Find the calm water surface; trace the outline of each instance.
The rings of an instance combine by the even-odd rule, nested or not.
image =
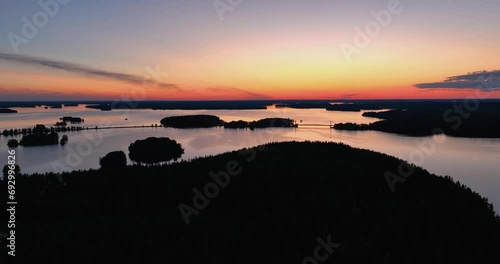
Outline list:
[[[323,109],[306,109],[270,108],[265,110],[116,110],[105,112],[79,106],[60,109],[28,108],[15,108],[19,114],[0,114],[0,130],[15,128],[27,128],[38,124],[53,125],[63,116],[75,116],[84,118],[85,122],[79,125],[87,127],[104,126],[146,126],[139,128],[96,130],[90,130],[82,132],[68,132],[69,142],[66,146],[17,147],[16,152],[17,161],[24,173],[47,172],[58,170],[66,170],[98,168],[99,158],[112,151],[121,150],[128,154],[128,145],[136,140],[154,136],[158,137],[162,136],[174,139],[181,143],[185,150],[182,159],[211,155],[270,142],[300,140],[343,142],[354,147],[368,149],[388,154],[414,163],[437,175],[448,175],[470,187],[493,202],[497,211],[500,206],[500,139],[476,139],[445,137],[409,137],[370,131],[362,131],[354,132],[330,130],[327,125],[341,122],[370,123],[377,119],[364,117],[358,112],[347,112],[327,111]],[[158,124],[163,117],[188,114],[210,114],[218,116],[226,121],[241,120],[250,121],[268,117],[281,117],[294,119],[300,124],[317,124],[326,126],[304,126],[296,129],[284,128],[275,128],[259,130],[235,130],[219,128],[181,130],[172,128],[152,128],[150,124]],[[20,140],[21,136],[11,137],[0,136],[0,161],[7,161],[7,139],[14,138]],[[428,151],[421,151],[425,145]]]

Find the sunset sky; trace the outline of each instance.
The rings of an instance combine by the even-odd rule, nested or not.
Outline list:
[[[366,1],[298,0],[242,0],[239,5],[237,0],[123,0],[119,1],[97,0],[40,0],[49,4],[45,7],[36,1],[3,1],[0,5],[0,100],[53,100],[112,99],[130,96],[134,89],[143,87],[147,100],[276,99],[295,99],[462,98],[475,94],[476,89],[486,90],[478,80],[486,80],[492,85],[483,96],[500,99],[500,5],[498,0],[405,0],[397,4],[395,0]],[[356,45],[355,38],[370,41],[367,45]],[[375,18],[374,14],[390,14],[390,18],[380,15],[385,25]],[[344,47],[356,48],[356,52],[348,56]],[[150,85],[153,77],[159,85]],[[467,74],[486,70],[483,74]],[[360,31],[367,35],[359,38]]]

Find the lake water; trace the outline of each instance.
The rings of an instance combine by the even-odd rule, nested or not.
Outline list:
[[[98,168],[99,158],[112,151],[121,150],[128,154],[128,145],[136,140],[153,136],[158,137],[168,137],[180,142],[185,150],[184,159],[216,154],[270,142],[289,141],[325,141],[342,142],[354,147],[368,149],[388,154],[416,164],[437,175],[448,175],[465,184],[494,203],[496,209],[500,207],[500,139],[481,139],[457,138],[442,136],[417,138],[372,131],[338,131],[330,129],[327,125],[341,122],[370,123],[377,119],[363,117],[361,112],[347,112],[327,111],[323,109],[295,109],[271,107],[265,110],[115,110],[108,112],[77,106],[60,109],[28,108],[14,108],[19,114],[0,114],[0,129],[23,128],[32,127],[36,124],[54,125],[63,116],[73,116],[85,118],[85,122],[76,126],[94,127],[99,126],[146,126],[142,128],[132,128],[101,130],[91,130],[80,132],[67,132],[69,143],[65,146],[16,147],[16,159],[24,173],[44,172],[79,169]],[[210,114],[218,116],[226,121],[241,120],[250,121],[268,117],[293,118],[300,124],[317,124],[325,126],[302,126],[298,128],[274,128],[258,130],[237,130],[217,128],[183,130],[171,128],[152,128],[150,124],[158,124],[163,117],[189,114]],[[7,139],[14,138],[20,140],[22,136],[8,137],[0,136],[0,161],[7,161]]]

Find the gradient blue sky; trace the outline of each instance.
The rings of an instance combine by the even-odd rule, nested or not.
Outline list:
[[[76,64],[109,72],[145,76],[147,67],[156,67],[169,74],[162,81],[175,84],[180,88],[174,91],[156,89],[148,92],[148,99],[249,99],[253,97],[278,98],[340,98],[347,94],[360,98],[399,98],[462,97],[472,92],[468,89],[417,89],[414,84],[440,82],[449,77],[481,70],[492,71],[500,68],[499,44],[500,40],[500,4],[498,0],[402,1],[403,13],[394,16],[388,27],[383,29],[361,53],[352,56],[352,62],[348,63],[339,47],[340,43],[353,43],[356,26],[361,28],[374,19],[369,12],[386,9],[388,1],[365,1],[245,0],[221,21],[211,1],[197,0],[125,0],[121,1],[101,0],[71,0],[26,44],[21,45],[18,55]],[[118,97],[131,88],[131,84],[112,80],[0,59],[0,95],[11,101],[26,94],[39,99],[109,98]],[[2,1],[0,12],[0,54],[15,54],[7,36],[11,32],[21,35],[22,17],[29,17],[41,10],[37,1]]]

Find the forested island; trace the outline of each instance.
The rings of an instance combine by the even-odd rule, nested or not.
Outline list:
[[[53,125],[59,129],[61,129],[58,127],[66,127],[68,122],[72,123],[81,123],[85,120],[79,117],[65,116],[66,117],[62,117],[59,119],[63,121],[57,122]]]
[[[54,126],[59,127],[63,127],[67,126],[67,123],[63,121],[64,122],[56,122],[54,125]]]
[[[23,136],[19,143],[19,145],[24,146],[35,146],[50,145],[59,144],[59,135],[56,133],[52,132],[50,133],[37,133]]]
[[[61,117],[60,120],[62,120],[64,122],[76,123],[80,123],[84,122],[84,119],[80,118],[80,117],[64,116],[65,117]]]
[[[188,115],[186,116],[174,116],[165,118],[161,120],[161,124],[165,127],[182,128],[202,128],[217,127],[222,126],[225,128],[230,128],[234,129],[239,128],[248,128],[252,129],[259,128],[282,127],[296,127],[295,121],[291,119],[281,118],[267,118],[255,121],[248,122],[240,120],[236,121],[226,122],[220,119],[219,117],[211,115]]]
[[[416,106],[410,104],[408,108],[377,112],[365,112],[362,116],[382,119],[369,124],[362,124],[344,123],[336,124],[332,127],[339,130],[370,130],[414,136],[428,136],[436,134],[444,134],[457,137],[492,138],[500,138],[500,103],[478,103],[475,105],[440,103],[433,102]]]
[[[157,166],[122,166],[111,173],[106,169],[16,176],[16,185],[23,187],[15,198],[22,209],[16,212],[16,254],[25,258],[64,261],[94,258],[135,261],[158,260],[163,262],[204,263],[303,263],[304,259],[313,255],[320,239],[329,245],[331,263],[426,263],[430,261],[438,263],[500,263],[500,222],[487,200],[460,183],[448,177],[439,177],[392,157],[371,151],[352,148],[344,144],[311,142],[274,143],[215,156]],[[391,191],[384,176],[388,171],[396,173],[403,163],[414,171],[412,175],[395,184],[395,193]],[[124,154],[117,151],[111,159],[123,162]],[[1,195],[0,203],[6,204],[7,195]],[[0,181],[0,188],[6,189],[7,181]],[[4,209],[0,214],[3,219],[8,219]],[[5,233],[6,224],[0,227],[0,233]]]
[[[176,160],[184,154],[184,150],[180,144],[174,140],[164,137],[162,138],[150,137],[143,140],[137,140],[129,146],[129,156],[132,161],[139,163],[152,164],[164,162],[167,162],[171,160]]]
[[[205,128],[222,126],[225,122],[218,117],[211,115],[188,115],[186,116],[175,116],[163,118],[160,122],[164,127],[183,128]]]
[[[238,121],[233,121],[224,123],[224,128],[238,129],[243,128],[248,128],[252,129],[259,128],[284,127],[297,127],[297,126],[294,121],[295,120],[283,118],[266,118],[257,121],[253,121],[249,122],[240,120]]]
[[[10,139],[7,144],[9,147],[26,146],[34,146],[51,145],[58,144],[65,145],[68,141],[68,135],[63,135],[60,141],[59,136],[56,131],[60,131],[58,126],[55,130],[53,127],[47,129],[44,125],[38,124],[34,128],[30,129],[16,130],[5,130],[1,133],[5,136],[21,134],[23,135],[22,139],[19,142],[15,139]]]

